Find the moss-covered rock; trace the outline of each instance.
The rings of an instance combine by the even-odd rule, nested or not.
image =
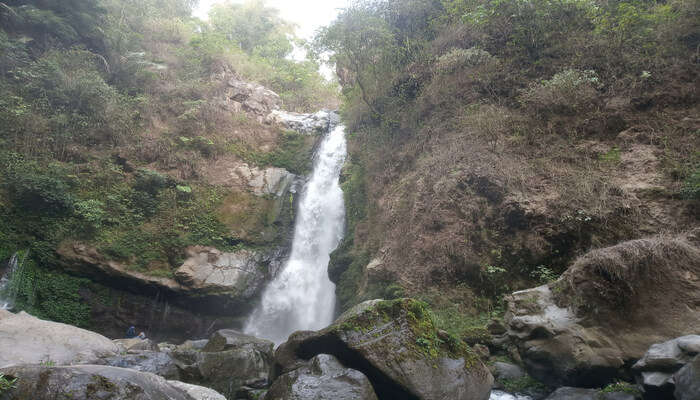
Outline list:
[[[349,367],[362,371],[372,381],[379,398],[437,399],[480,400],[488,398],[493,378],[476,354],[461,340],[438,331],[433,323],[430,312],[425,303],[412,299],[399,299],[390,301],[374,300],[357,305],[339,317],[334,324],[316,334],[308,335],[295,343],[297,357],[307,359],[321,353],[332,354]],[[289,362],[288,358],[277,362]]]

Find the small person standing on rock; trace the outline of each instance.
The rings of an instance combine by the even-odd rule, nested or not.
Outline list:
[[[144,332],[140,332],[138,336],[138,338],[142,339],[140,340],[145,340],[146,338],[146,336]]]
[[[135,328],[134,326],[130,326],[127,331],[126,334],[126,338],[129,339],[134,338],[137,336],[136,333]]]

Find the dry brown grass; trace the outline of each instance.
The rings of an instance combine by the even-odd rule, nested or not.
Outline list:
[[[639,302],[640,298],[653,297],[655,293],[668,296],[668,302],[681,293],[699,300],[700,288],[697,281],[700,274],[700,247],[698,242],[700,230],[696,230],[690,233],[676,237],[664,235],[624,242],[614,246],[591,251],[576,260],[559,284],[564,284],[568,290],[570,298],[585,299],[583,310],[595,309],[598,313],[601,307],[614,310],[634,306],[645,306]],[[691,284],[691,290],[684,288],[684,284]]]

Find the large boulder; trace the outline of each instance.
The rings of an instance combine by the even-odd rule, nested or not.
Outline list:
[[[334,356],[322,354],[312,358],[306,365],[280,376],[269,389],[264,398],[266,400],[304,400],[308,399],[323,400],[377,400],[377,397],[367,377],[360,372],[342,366]]]
[[[15,314],[5,310],[0,310],[0,368],[12,365],[45,363],[59,365],[92,363],[103,357],[115,356],[119,351],[118,346],[109,339],[96,333],[65,324],[42,320],[23,312]]]
[[[434,326],[424,303],[411,299],[399,299],[391,301],[374,301],[358,305],[345,313],[329,327],[316,333],[302,333],[305,338],[293,337],[294,346],[282,345],[285,350],[277,354],[285,356],[277,359],[277,370],[286,371],[292,362],[290,353],[301,359],[310,359],[319,354],[329,354],[335,356],[347,367],[361,371],[370,379],[379,398],[479,400],[487,400],[494,378],[477,356],[466,344],[455,338],[440,334]]]
[[[273,359],[273,343],[231,330],[223,330],[215,332],[203,350],[177,348],[170,353],[175,360],[182,381],[212,388],[220,392],[230,399],[242,394],[269,386],[271,382],[270,375]]]
[[[695,306],[700,295],[700,239],[697,231],[677,237],[662,236],[625,242],[612,247],[591,251],[577,260],[560,279],[551,284],[513,293],[508,300],[508,311],[505,316],[509,337],[518,347],[520,355],[529,373],[536,378],[553,386],[568,385],[586,387],[604,386],[624,374],[627,368],[643,355],[651,344],[692,333],[697,330],[697,322],[700,318],[700,310]]]
[[[2,394],[2,400],[29,400],[82,399],[140,400],[220,400],[214,396],[208,397],[192,395],[188,392],[196,393],[195,389],[183,390],[180,385],[175,385],[159,376],[152,374],[128,369],[97,365],[64,366],[50,367],[35,365],[23,365],[0,369],[0,374],[17,378],[16,387]],[[211,392],[204,390],[207,394]]]

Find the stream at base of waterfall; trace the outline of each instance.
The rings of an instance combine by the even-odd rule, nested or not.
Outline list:
[[[331,252],[336,249],[343,237],[344,231],[345,209],[343,195],[338,179],[347,154],[344,126],[340,125],[328,132],[321,142],[317,152],[312,173],[303,190],[297,213],[291,254],[284,267],[263,292],[261,302],[251,315],[243,331],[251,335],[271,340],[278,344],[284,342],[292,332],[299,330],[319,330],[329,325],[333,320],[335,309],[335,285],[329,280],[327,269]]]

